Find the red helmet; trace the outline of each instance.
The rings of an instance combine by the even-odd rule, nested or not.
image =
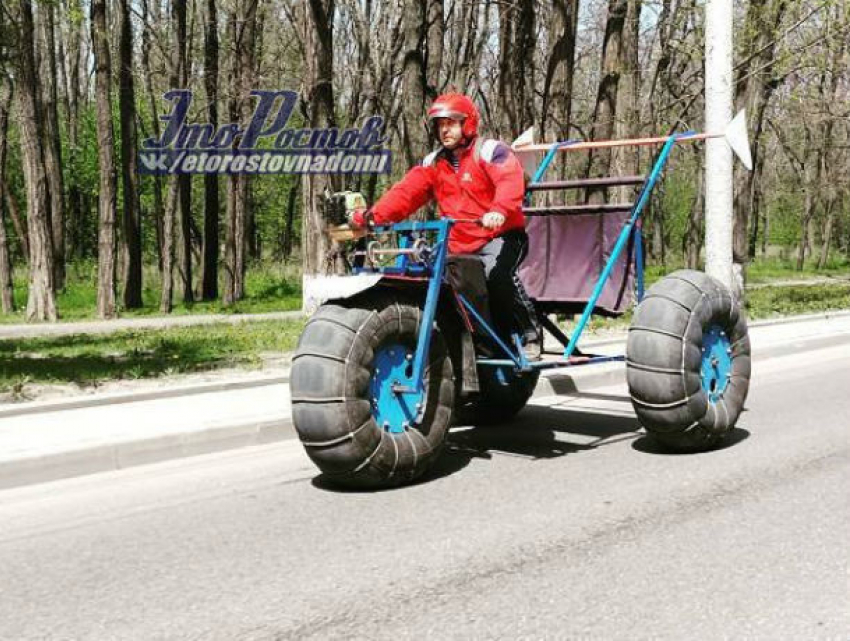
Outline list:
[[[428,120],[432,122],[437,118],[449,118],[462,121],[462,135],[469,140],[478,135],[479,112],[472,100],[468,96],[457,93],[447,93],[436,98],[428,111]]]

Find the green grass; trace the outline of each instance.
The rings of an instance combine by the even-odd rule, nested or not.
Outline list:
[[[801,280],[828,277],[837,277],[850,278],[850,263],[845,257],[829,258],[824,269],[817,269],[814,260],[808,260],[801,272],[796,269],[796,260],[775,258],[762,259],[753,263],[748,267],[747,276],[747,281],[752,284],[767,283],[778,280]]]
[[[221,313],[230,314],[301,310],[301,275],[299,266],[274,264],[254,265],[246,274],[246,297],[228,308],[218,301],[182,303],[181,289],[175,279],[175,290],[173,315]],[[57,295],[57,306],[60,320],[71,321],[96,320],[96,265],[91,263],[68,266],[66,288]],[[143,308],[133,310],[120,309],[119,316],[125,318],[160,316],[159,301],[161,291],[158,272],[154,267],[148,267],[144,272]],[[20,323],[24,321],[27,292],[26,273],[19,271],[15,279],[15,297],[17,312],[10,314],[0,314],[0,323]],[[120,306],[121,298],[120,293],[117,299]]]
[[[775,257],[758,259],[747,266],[747,284],[761,284],[775,281],[808,280],[820,278],[841,278],[850,279],[850,261],[845,257],[838,256],[829,259],[824,269],[817,269],[815,260],[808,260],[801,272],[796,269],[796,259],[786,259]],[[647,265],[645,275],[648,287],[665,275],[684,267],[680,261],[670,261],[667,266],[655,265]]]
[[[749,318],[753,320],[782,316],[815,313],[836,310],[850,310],[850,283],[846,283],[768,287],[748,290],[746,304]]]
[[[840,310],[850,310],[850,281],[833,283],[810,285],[786,285],[760,288],[748,290],[745,306],[750,321],[779,317]],[[598,317],[591,317],[586,330],[591,332],[624,329],[629,326],[632,316],[631,308],[621,317],[613,319]],[[576,325],[576,321],[568,321],[565,326],[568,334]]]
[[[261,365],[264,355],[293,351],[304,324],[303,319],[238,323],[220,323],[211,325],[153,330],[123,331],[106,335],[77,335],[0,341],[0,392],[20,393],[28,383],[75,383],[85,386],[108,380],[138,379],[236,366],[255,367]]]
[[[303,319],[222,324],[152,330],[124,331],[106,335],[77,335],[0,341],[0,392],[25,395],[26,384],[75,383],[86,386],[109,380],[150,378],[165,375],[203,371],[226,367],[258,367],[266,355],[288,352],[294,348],[304,324]],[[824,284],[775,286],[747,290],[747,309],[750,320],[850,308],[850,281]],[[234,313],[300,308],[300,279],[294,270],[267,267],[248,273],[248,298],[232,308],[225,309],[218,303],[200,303],[177,306],[175,313],[229,312]],[[94,305],[94,288],[76,273],[59,302],[67,304],[65,318],[83,319],[91,317]],[[627,328],[631,318],[631,312],[618,319],[592,318],[587,330],[614,330]],[[764,278],[785,280],[788,276],[788,264],[778,261],[759,267]],[[147,292],[148,307],[127,317],[158,314],[151,292]],[[847,269],[842,263],[830,267],[834,276],[847,276]],[[656,281],[664,271],[655,267],[651,277]],[[6,322],[19,321],[19,316],[3,317]],[[567,323],[567,332],[575,324]]]

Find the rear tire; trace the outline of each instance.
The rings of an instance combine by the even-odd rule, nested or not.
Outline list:
[[[453,366],[439,328],[435,327],[425,370],[424,393],[421,397],[391,392],[389,387],[397,381],[407,385],[405,378],[412,370],[412,359],[419,331],[422,311],[417,304],[382,292],[372,292],[352,302],[322,305],[307,323],[294,356],[290,380],[294,426],[310,458],[334,484],[358,488],[374,488],[400,485],[411,481],[425,472],[437,457],[443,445],[451,419],[455,396]],[[416,407],[418,401],[424,406],[421,415]]]
[[[462,423],[475,424],[492,424],[509,421],[526,406],[536,387],[539,377],[539,371],[517,372],[509,367],[478,366],[479,393],[463,406],[459,414],[459,419]]]
[[[704,273],[690,270],[680,270],[666,277],[652,287],[637,309],[629,331],[627,347],[627,380],[634,409],[640,422],[656,440],[669,449],[685,452],[701,451],[717,445],[733,428],[743,408],[748,391],[751,369],[749,340],[745,316],[724,285]]]

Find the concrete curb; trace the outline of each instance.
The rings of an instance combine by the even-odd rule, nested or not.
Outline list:
[[[10,417],[115,404],[164,399],[213,392],[244,389],[289,382],[289,372],[277,375],[247,378],[243,380],[229,380],[179,385],[173,387],[130,392],[117,392],[30,402],[0,406],[0,419]]]
[[[91,443],[75,449],[31,457],[0,461],[0,490],[98,473],[118,470],[135,466],[206,454],[253,445],[267,444],[294,437],[295,433],[290,420],[282,419],[210,427],[203,430],[179,434],[173,434],[113,443]]]

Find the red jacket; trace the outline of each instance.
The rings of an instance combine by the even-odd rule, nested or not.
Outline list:
[[[458,172],[453,168],[444,149],[429,154],[420,166],[413,168],[380,199],[371,210],[376,224],[386,224],[400,221],[436,198],[441,216],[464,220],[480,220],[484,214],[492,211],[504,214],[507,220],[499,229],[489,230],[475,223],[459,222],[452,226],[449,239],[449,253],[459,254],[476,252],[491,240],[510,230],[523,229],[525,225],[522,204],[524,193],[524,179],[522,165],[506,144],[493,140],[486,140],[478,145],[479,157],[476,162],[475,141],[460,151]]]

